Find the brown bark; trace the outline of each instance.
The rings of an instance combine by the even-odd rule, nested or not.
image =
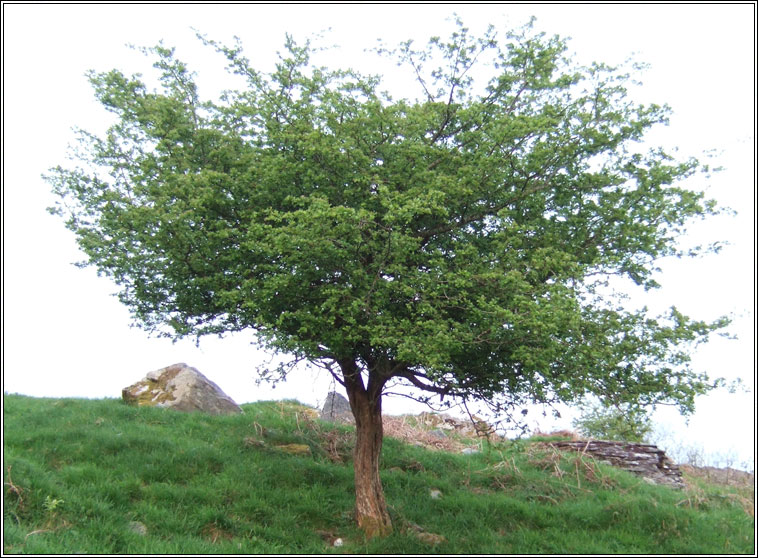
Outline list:
[[[356,443],[354,453],[354,462],[356,505],[355,512],[358,525],[369,538],[388,535],[393,530],[385,499],[379,473],[379,463],[383,437],[381,405],[381,383],[375,378],[369,378],[368,388],[365,387],[359,371],[354,362],[340,362],[351,407],[356,423]]]

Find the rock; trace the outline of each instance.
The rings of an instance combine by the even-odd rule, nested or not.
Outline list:
[[[429,435],[436,438],[443,439],[447,438],[447,434],[442,430],[438,428],[436,429],[430,430],[428,433]]]
[[[148,373],[144,379],[122,390],[122,398],[126,403],[139,406],[152,406],[165,407],[183,411],[199,411],[214,415],[220,415],[242,413],[242,409],[213,382],[208,379],[196,369],[191,367],[184,363],[179,363]]]
[[[416,537],[424,543],[432,545],[436,545],[445,542],[446,540],[444,536],[426,532],[419,532],[421,533],[416,533]]]
[[[243,445],[246,447],[258,447],[260,448],[265,447],[265,442],[264,442],[253,437],[245,437],[243,440]]]
[[[462,450],[461,453],[465,455],[471,455],[479,453],[479,451],[477,448],[467,447]]]
[[[338,547],[343,546],[344,542],[342,538],[339,537],[332,531],[316,530],[315,533],[319,535],[327,544],[331,546]]]
[[[350,423],[354,423],[354,419],[349,402],[346,398],[336,392],[330,392],[327,397],[319,417],[323,420],[331,422]]]
[[[425,543],[435,545],[446,541],[445,537],[437,534],[431,533],[424,531],[422,527],[412,522],[408,522],[408,527],[418,539]]]
[[[432,489],[431,491],[430,489],[430,497],[433,499],[440,499],[442,496],[442,494],[440,490],[436,489]]]
[[[421,472],[425,471],[423,464],[418,461],[414,460],[410,460],[402,465],[402,470],[406,471]]]
[[[279,445],[275,447],[280,450],[293,455],[310,456],[311,454],[311,450],[309,446],[304,444],[288,444],[284,445]]]
[[[146,526],[142,523],[138,521],[130,521],[128,527],[129,530],[139,535],[144,536],[146,535],[148,531]]]
[[[586,441],[562,441],[550,442],[550,445],[558,449],[578,451],[588,454],[602,462],[624,469],[642,477],[649,482],[666,485],[679,489],[684,488],[682,474],[677,465],[666,456],[665,451],[661,450],[654,445],[636,443],[590,440]]]

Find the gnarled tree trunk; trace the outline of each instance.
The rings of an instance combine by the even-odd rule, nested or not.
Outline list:
[[[392,526],[383,492],[379,471],[379,463],[383,437],[383,431],[381,407],[381,386],[370,380],[368,390],[364,385],[357,367],[354,363],[341,363],[347,393],[356,424],[356,443],[354,453],[355,488],[356,498],[356,521],[367,537],[383,536],[392,532]]]

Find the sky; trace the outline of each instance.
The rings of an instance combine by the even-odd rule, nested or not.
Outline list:
[[[130,315],[114,296],[116,286],[90,268],[78,269],[71,264],[83,259],[71,232],[45,209],[55,201],[41,175],[53,166],[64,164],[75,126],[102,134],[111,120],[95,100],[84,72],[117,68],[127,73],[150,72],[150,61],[125,45],[152,46],[162,40],[197,72],[201,97],[213,98],[229,80],[217,55],[200,44],[193,29],[225,43],[238,35],[250,60],[263,70],[270,69],[287,32],[299,40],[329,28],[325,42],[339,47],[322,55],[325,65],[350,66],[367,73],[394,72],[367,53],[380,37],[388,46],[410,38],[422,44],[431,36],[448,34],[453,11],[476,33],[492,23],[501,33],[536,16],[536,29],[570,38],[569,50],[579,62],[601,61],[618,65],[631,55],[651,65],[633,92],[639,102],[668,103],[674,111],[669,127],[653,130],[648,141],[725,168],[707,183],[707,195],[738,212],[736,216],[714,218],[693,227],[681,243],[686,246],[717,239],[730,243],[718,254],[692,259],[662,261],[657,292],[633,294],[630,303],[663,312],[673,304],[691,318],[707,320],[730,313],[736,341],[718,338],[693,353],[694,368],[733,380],[741,377],[748,391],[731,394],[722,390],[697,399],[697,411],[687,422],[672,409],[659,409],[655,415],[661,445],[671,452],[698,451],[713,465],[754,463],[755,415],[755,6],[751,4],[709,5],[623,4],[352,5],[158,4],[57,5],[3,4],[3,269],[3,391],[41,397],[120,397],[121,389],[143,378],[147,372],[181,361],[197,368],[239,403],[259,400],[293,398],[318,407],[335,384],[326,374],[301,369],[275,388],[255,383],[255,368],[273,358],[254,347],[252,333],[177,342],[149,337],[144,331],[130,327]],[[571,410],[560,421],[535,416],[529,426],[545,431],[570,427]],[[402,398],[387,398],[383,409],[392,414],[424,410]]]

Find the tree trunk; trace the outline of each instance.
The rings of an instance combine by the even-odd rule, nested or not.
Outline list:
[[[356,423],[356,443],[354,451],[354,462],[356,505],[356,521],[368,538],[388,535],[393,530],[383,492],[379,471],[379,463],[383,437],[383,431],[381,407],[381,389],[374,389],[370,380],[368,391],[364,386],[357,368],[353,363],[353,370],[345,375],[345,383],[351,407]],[[344,374],[346,367],[342,366]]]

